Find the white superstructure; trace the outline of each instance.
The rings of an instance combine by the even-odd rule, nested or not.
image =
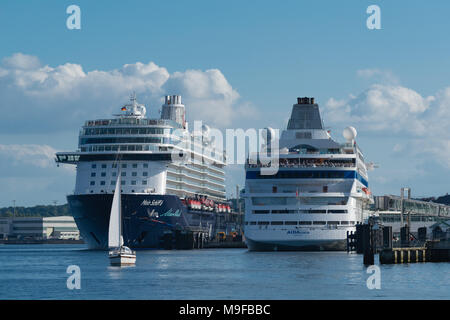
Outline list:
[[[344,250],[347,231],[355,231],[355,224],[363,221],[365,207],[372,199],[368,186],[367,166],[362,153],[355,141],[356,130],[350,126],[344,130],[345,143],[341,144],[332,139],[329,132],[324,128],[318,105],[314,103],[314,98],[298,98],[298,103],[294,104],[287,129],[282,132],[279,142],[279,169],[275,175],[262,175],[260,162],[250,161],[246,164],[245,207],[245,239],[250,250],[299,250],[303,249],[334,250]]]
[[[188,131],[187,124],[185,120],[185,107],[181,102],[181,95],[165,96],[165,101],[162,107],[160,119],[146,119],[146,108],[137,102],[133,95],[130,103],[123,106],[115,119],[102,119],[86,121],[80,132],[79,139],[79,150],[74,152],[57,153],[57,162],[74,164],[78,167],[74,195],[93,194],[105,194],[113,192],[118,172],[115,161],[120,157],[122,188],[122,194],[172,194],[184,198],[198,195],[205,196],[215,201],[225,201],[225,177],[224,170],[225,162],[223,154],[207,143],[207,136],[195,136]],[[191,156],[192,161],[173,161],[172,154],[178,152]]]

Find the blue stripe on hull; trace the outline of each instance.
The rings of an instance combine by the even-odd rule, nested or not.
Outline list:
[[[215,214],[195,214],[188,210],[177,196],[171,195],[132,195],[122,194],[122,209],[124,245],[133,248],[160,248],[163,234],[175,230],[181,230],[189,226],[202,227],[206,230],[209,224],[215,225]],[[96,194],[94,195],[72,195],[67,197],[70,208],[82,236],[91,249],[107,249],[109,220],[113,194]]]

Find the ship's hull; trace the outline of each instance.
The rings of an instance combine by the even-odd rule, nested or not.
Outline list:
[[[326,230],[318,228],[314,230],[307,230],[301,231],[297,229],[289,230],[263,230],[254,230],[250,231],[248,229],[245,233],[246,244],[250,251],[341,251],[346,250],[346,229]]]
[[[161,248],[164,234],[180,230],[192,229],[213,232],[216,225],[216,215],[212,212],[202,212],[189,210],[176,195],[155,195],[123,194],[121,199],[122,205],[123,231],[124,245],[133,248]],[[108,236],[109,220],[113,194],[94,194],[92,195],[71,195],[67,197],[72,214],[83,238],[90,249],[108,249]]]

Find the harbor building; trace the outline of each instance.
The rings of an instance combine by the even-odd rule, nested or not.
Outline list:
[[[73,239],[77,240],[80,239],[80,234],[73,217],[69,216],[59,216],[55,217],[4,217],[0,218],[0,239]]]
[[[443,221],[448,221],[450,218],[450,206],[443,204],[432,202],[412,199],[409,191],[409,196],[405,198],[400,196],[393,195],[375,196],[373,210],[371,215],[377,217],[379,222],[385,225],[392,226],[394,234],[399,233],[401,226],[404,226],[409,220],[411,232],[417,232],[418,228],[423,227],[431,228],[434,225],[438,226]]]

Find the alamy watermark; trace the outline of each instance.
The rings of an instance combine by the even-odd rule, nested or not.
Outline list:
[[[367,7],[366,13],[371,15],[367,18],[366,23],[366,25],[369,30],[372,30],[377,29],[377,30],[381,29],[381,10],[379,6],[377,5],[371,5]]]
[[[66,282],[66,285],[69,290],[77,289],[77,290],[81,289],[81,270],[79,266],[75,265],[69,265],[67,268],[66,273],[70,274]]]
[[[367,268],[366,273],[372,275],[368,277],[368,278],[366,282],[367,288],[370,290],[377,289],[377,290],[381,289],[381,269],[376,265],[372,265]]]
[[[67,7],[66,12],[66,13],[71,15],[66,19],[66,25],[69,30],[77,29],[81,29],[81,10],[79,6],[75,5],[71,5]]]
[[[261,175],[273,175],[278,172],[279,164],[279,130],[270,128],[260,129],[250,128],[244,131],[243,129],[225,129],[225,137],[221,130],[213,128],[203,125],[202,121],[194,121],[194,129],[192,135],[183,129],[178,129],[173,132],[173,136],[177,137],[178,141],[173,141],[175,146],[171,154],[172,161],[179,163],[190,163],[201,162],[211,163],[217,160],[222,161],[227,165],[234,164],[246,164],[261,168]],[[225,159],[220,158],[224,150]],[[188,153],[181,150],[190,150]]]

